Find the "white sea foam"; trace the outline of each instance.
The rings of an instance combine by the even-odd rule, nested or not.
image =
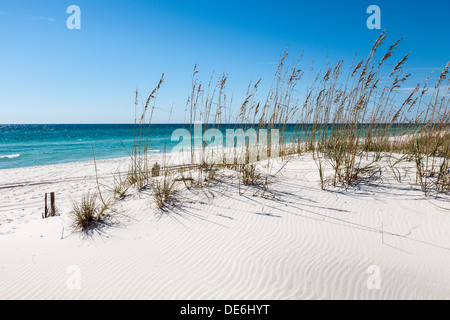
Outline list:
[[[19,154],[14,154],[12,155],[0,155],[0,159],[4,159],[6,158],[10,159],[19,157],[21,155]]]

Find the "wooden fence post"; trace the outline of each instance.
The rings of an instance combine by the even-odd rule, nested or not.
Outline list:
[[[45,193],[45,207],[44,214],[42,216],[43,219],[47,218],[48,211],[47,200],[47,193]]]
[[[48,193],[45,193],[45,207],[44,212],[42,216],[42,219],[46,219],[46,218],[55,216],[57,215],[55,201],[55,192],[51,192],[50,195],[50,207],[49,209],[48,202]]]
[[[50,193],[51,199],[51,211],[49,216],[56,216],[56,212],[55,199],[55,192],[51,192],[53,193]]]

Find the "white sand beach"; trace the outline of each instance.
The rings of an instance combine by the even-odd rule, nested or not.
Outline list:
[[[96,189],[94,163],[86,162],[4,170],[0,171],[0,299],[352,299],[450,299],[450,200],[448,196],[428,197],[413,183],[415,171],[412,163],[402,163],[402,181],[398,182],[390,171],[383,172],[382,180],[347,188],[330,188],[326,191],[321,190],[316,165],[310,154],[292,157],[288,162],[276,162],[270,172],[276,174],[270,182],[269,191],[262,196],[262,190],[254,186],[242,187],[243,194],[239,195],[237,177],[224,172],[222,179],[206,188],[181,189],[177,195],[178,205],[161,213],[153,202],[150,190],[128,192],[126,198],[114,204],[110,224],[88,235],[71,230],[71,199],[79,200],[83,192]],[[97,161],[101,184],[112,185],[113,173],[124,168],[127,158]],[[42,220],[45,192],[56,192],[56,203],[61,216]]]
[[[298,300],[450,300],[450,42],[441,39],[448,38],[450,1],[383,1],[379,3],[322,1],[229,1],[225,4],[217,1],[15,1],[1,1],[0,84],[0,300],[151,300],[150,318],[161,312],[167,317],[260,316],[286,320],[299,313]]]

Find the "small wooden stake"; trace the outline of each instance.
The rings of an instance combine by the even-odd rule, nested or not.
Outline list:
[[[56,216],[56,212],[55,199],[55,194],[53,191],[51,194],[50,192],[51,200],[51,211],[49,216]]]
[[[55,194],[55,193],[56,192],[51,192],[50,195],[50,209],[48,206],[48,193],[45,193],[45,208],[44,213],[42,216],[43,219],[47,219],[45,218],[56,216]]]
[[[43,215],[42,216],[43,219],[47,218],[48,213],[47,198],[47,193],[45,193],[45,210]]]

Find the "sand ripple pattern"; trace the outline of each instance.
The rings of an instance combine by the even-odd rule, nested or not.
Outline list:
[[[363,186],[350,190],[320,191],[314,163],[307,157],[301,157],[283,168],[267,197],[254,196],[255,190],[250,188],[242,195],[238,194],[235,181],[230,184],[211,187],[210,192],[184,191],[180,196],[187,201],[169,214],[158,217],[148,197],[141,195],[130,197],[119,204],[117,209],[125,214],[118,217],[118,224],[86,239],[67,231],[61,241],[62,228],[69,223],[67,215],[44,221],[37,219],[15,233],[1,236],[0,299],[283,299],[450,299],[450,214],[430,204],[420,191],[408,190],[392,182],[391,187]],[[381,289],[373,290],[367,286],[369,266],[378,266],[381,272]],[[79,267],[81,283],[80,290],[72,290],[66,285],[73,275],[68,273],[70,265]]]

